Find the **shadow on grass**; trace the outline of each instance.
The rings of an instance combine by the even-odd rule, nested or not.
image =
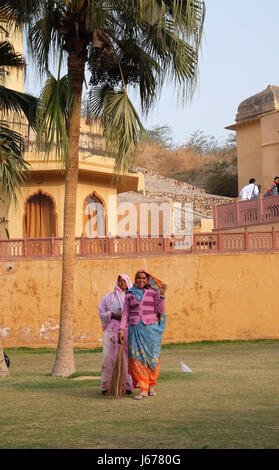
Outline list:
[[[79,377],[84,377],[88,376],[93,377],[100,377],[100,371],[96,372],[92,371],[76,371],[76,372],[72,374],[69,378],[72,379]]]
[[[97,373],[96,372],[86,373],[80,373],[76,372],[71,378],[59,378],[53,377],[49,374],[39,377],[33,376],[31,380],[22,380],[18,383],[18,378],[11,382],[11,379],[7,385],[11,388],[22,392],[39,391],[51,391],[55,392],[56,391],[61,392],[66,395],[70,395],[78,397],[82,399],[92,398],[97,399],[112,399],[114,398],[109,398],[102,395],[100,389],[100,380],[86,380],[76,381],[72,379],[86,375],[96,377]],[[186,374],[182,372],[174,371],[162,371],[159,376],[159,384],[170,384],[195,381],[199,378],[193,374]],[[122,398],[131,398],[129,395]]]
[[[21,380],[21,377],[9,377],[9,381],[6,385],[19,390],[43,390],[70,389],[81,389],[89,386],[93,389],[99,387],[99,380],[87,380],[75,381],[72,377],[68,378],[62,378],[52,377],[51,374],[46,374],[39,376],[34,375],[28,380]],[[97,376],[97,373],[93,373],[91,372],[90,376]],[[81,374],[77,373],[77,377],[84,375],[84,373]],[[85,375],[89,375],[89,373]]]
[[[41,376],[35,375],[29,376],[30,380],[26,379],[26,375],[22,381],[22,377],[14,376],[9,377],[9,381],[6,385],[22,390],[38,390],[63,389],[81,389],[89,386],[93,389],[100,387],[100,380],[84,379],[79,381],[74,379],[78,377],[99,377],[99,372],[84,372],[75,372],[70,378],[64,378],[52,377],[51,374],[39,375]],[[188,374],[178,371],[161,371],[159,377],[160,382],[179,382],[192,380],[196,378],[193,374]]]
[[[25,353],[32,354],[56,354],[56,349],[54,348],[35,348],[27,347],[11,348],[5,347],[4,350],[14,354],[27,354]],[[97,347],[99,348],[88,349],[90,348],[74,348],[74,354],[85,354],[98,353],[102,352],[102,347]]]
[[[51,380],[47,382],[43,383],[42,382],[38,383],[31,383],[27,381],[19,383],[12,384],[12,388],[22,392],[35,392],[37,391],[44,392],[58,393],[57,397],[62,395],[65,396],[69,396],[77,398],[80,400],[94,399],[95,400],[116,400],[112,397],[107,397],[101,394],[100,383],[97,381],[87,381],[75,382],[70,379],[55,379],[51,378]],[[126,399],[131,398],[131,395],[126,395],[121,398]]]

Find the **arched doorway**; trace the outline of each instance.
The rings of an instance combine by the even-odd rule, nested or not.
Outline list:
[[[86,236],[90,238],[101,237],[106,237],[106,220],[104,204],[100,197],[99,197],[93,193],[87,197],[84,204],[83,219],[83,230]]]
[[[40,238],[51,237],[53,233],[57,237],[56,222],[56,215],[55,211],[54,202],[52,198],[42,192],[38,192],[38,193],[32,196],[27,200],[26,205],[24,219],[24,235],[30,238]]]

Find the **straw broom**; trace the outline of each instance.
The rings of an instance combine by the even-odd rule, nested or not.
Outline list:
[[[123,343],[119,344],[119,348],[118,353],[114,367],[109,389],[108,390],[107,395],[116,398],[121,398],[125,394],[126,390],[125,384],[126,380],[125,373],[125,364],[124,351],[124,347]]]

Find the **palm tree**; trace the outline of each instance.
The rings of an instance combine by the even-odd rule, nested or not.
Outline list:
[[[73,305],[76,196],[78,179],[81,103],[86,64],[91,74],[89,99],[92,115],[100,119],[107,144],[107,150],[116,154],[116,171],[127,171],[130,158],[143,134],[143,127],[135,109],[128,97],[127,89],[129,85],[139,88],[142,110],[147,113],[156,100],[165,80],[169,79],[180,86],[181,99],[190,95],[194,88],[197,76],[198,54],[203,26],[205,7],[203,0],[31,0],[0,0],[0,12],[29,21],[29,42],[31,50],[41,71],[48,70],[50,52],[63,53],[67,60],[67,77],[62,77],[68,89],[68,102],[64,103],[57,92],[61,87],[61,79],[50,76],[44,97],[46,107],[41,129],[46,125],[56,130],[56,149],[64,148],[65,166],[65,195],[62,282],[60,313],[60,327],[57,353],[52,375],[65,377],[71,375],[75,370],[73,352]],[[51,130],[48,135],[54,138]]]
[[[37,99],[29,95],[7,88],[2,84],[0,84],[0,107],[1,111],[0,128],[0,194],[2,197],[0,200],[1,204],[8,204],[12,200],[17,201],[17,194],[20,193],[20,184],[25,181],[28,174],[28,164],[23,158],[24,145],[22,136],[10,128],[8,120],[11,118],[11,113],[25,116],[31,126],[34,127],[36,122],[36,115]],[[16,53],[13,46],[10,42],[5,40],[0,42],[0,72],[1,82],[4,82],[7,67],[14,67],[16,68],[24,66],[24,59],[20,54]],[[8,376],[9,372],[5,362],[1,342],[0,343],[0,376]],[[7,21],[5,17],[0,17],[0,29],[4,32]],[[0,224],[3,225],[8,236],[5,217],[0,219]]]

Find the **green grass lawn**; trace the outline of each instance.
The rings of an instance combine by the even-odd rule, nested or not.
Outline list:
[[[146,449],[190,449],[241,449],[260,448],[264,449],[279,448],[279,341],[245,341],[239,342],[196,343],[166,346],[162,348],[161,367],[156,396],[138,402],[127,396],[119,401],[101,396],[99,388],[99,375],[102,357],[101,350],[79,350],[75,351],[76,372],[71,379],[53,379],[50,374],[56,353],[50,350],[5,349],[11,360],[10,377],[0,379],[0,409],[1,449],[18,448],[32,449],[36,448],[121,449],[141,448]],[[181,359],[192,369],[193,374],[183,374],[180,365]],[[81,376],[95,376],[96,380],[73,380]]]

